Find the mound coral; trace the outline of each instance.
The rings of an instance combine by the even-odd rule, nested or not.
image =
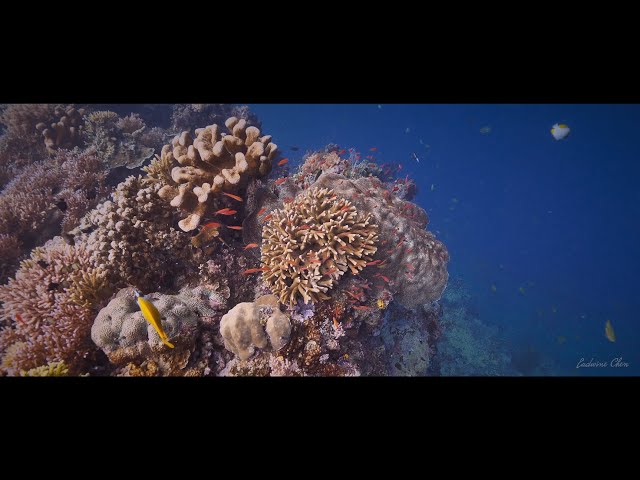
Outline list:
[[[233,353],[241,360],[247,360],[255,353],[256,348],[264,349],[271,345],[272,350],[277,351],[284,347],[290,339],[291,327],[289,316],[281,312],[277,306],[277,298],[272,295],[266,295],[253,302],[243,302],[236,305],[220,319],[220,332],[224,340],[225,348]]]
[[[155,151],[153,145],[149,145],[143,142],[157,143],[157,136],[145,135],[147,128],[143,120],[137,115],[133,114],[123,118],[119,117],[115,112],[107,111],[97,111],[85,116],[85,126],[84,137],[87,145],[94,148],[103,163],[111,168],[124,166],[130,169],[137,168],[152,157]]]
[[[194,230],[211,210],[219,196],[214,194],[223,191],[237,191],[245,186],[249,178],[268,175],[271,169],[271,162],[277,151],[277,145],[271,142],[271,136],[260,136],[260,129],[248,125],[245,120],[231,117],[224,123],[231,134],[223,133],[217,124],[197,129],[195,141],[186,130],[174,138],[171,144],[163,147],[160,156],[146,169],[148,176],[145,181],[149,183],[157,183],[161,185],[158,195],[172,206],[186,212],[187,216],[178,223],[183,232]]]
[[[267,270],[263,272],[263,279],[279,297],[282,303],[295,304],[299,296],[307,303],[330,299],[326,294],[349,269],[354,275],[363,269],[377,251],[377,225],[371,223],[372,215],[359,213],[350,201],[338,197],[333,190],[326,188],[314,188],[300,195],[280,209],[272,211],[272,217],[263,227],[262,263]]]
[[[146,296],[157,308],[161,316],[162,327],[176,348],[170,349],[162,343],[156,331],[144,318],[137,303],[132,288],[121,289],[110,303],[100,311],[91,328],[91,337],[97,346],[103,350],[113,364],[123,366],[133,363],[134,367],[128,369],[151,368],[164,375],[183,375],[195,346],[200,319],[215,314],[212,302],[219,302],[216,292],[201,287],[195,290],[186,287],[175,295],[169,295],[154,293]]]
[[[54,118],[53,123],[41,122],[36,125],[36,130],[41,133],[44,138],[44,143],[49,153],[53,153],[59,149],[70,149],[83,144],[82,131],[84,122],[83,117],[85,110],[69,106],[65,108],[61,106],[54,107]]]
[[[74,372],[80,368],[85,357],[93,348],[88,338],[94,314],[93,309],[109,292],[104,273],[91,259],[90,253],[84,244],[66,245],[59,237],[32,251],[30,258],[22,262],[15,278],[9,280],[8,284],[0,287],[0,320],[8,324],[0,333],[0,349],[4,350],[3,371],[14,376],[20,371],[38,367],[54,361],[64,361]]]
[[[175,221],[173,212],[157,196],[158,186],[143,186],[141,178],[131,176],[117,187],[110,201],[105,201],[87,215],[76,230],[70,233],[83,237],[82,233],[86,232],[88,246],[97,264],[109,272],[110,282],[115,286],[133,285],[142,290],[156,289],[168,277],[180,271],[181,260],[189,257],[190,238],[182,234],[171,226]]]
[[[385,286],[394,294],[394,298],[406,307],[412,307],[438,299],[446,286],[448,277],[447,266],[449,255],[443,243],[437,240],[433,234],[425,229],[428,223],[427,213],[415,204],[401,200],[385,189],[381,181],[374,177],[363,177],[353,181],[341,175],[324,172],[314,184],[314,187],[332,187],[339,196],[350,199],[359,211],[371,215],[379,228],[380,240],[380,249],[374,261],[379,261],[377,265],[371,265],[362,272],[363,277]]]

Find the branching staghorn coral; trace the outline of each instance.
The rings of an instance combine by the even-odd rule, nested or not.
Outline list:
[[[267,176],[271,169],[271,162],[277,151],[277,145],[271,142],[271,136],[260,136],[260,129],[248,125],[245,120],[231,117],[224,123],[231,134],[224,133],[217,124],[197,129],[195,141],[186,130],[175,137],[171,144],[163,147],[160,155],[145,169],[148,175],[144,182],[161,185],[158,195],[172,206],[187,213],[187,217],[177,223],[183,231],[195,230],[205,216],[210,213],[221,191],[237,191],[245,186],[250,177]]]
[[[3,369],[5,373],[16,375],[21,371],[41,366],[53,361],[63,361],[72,369],[78,369],[86,355],[94,348],[89,339],[89,335],[95,307],[109,292],[105,274],[91,259],[90,253],[84,244],[67,245],[58,238],[34,250],[29,259],[23,261],[15,277],[9,280],[8,284],[0,287],[0,321],[8,324],[0,333],[0,348],[4,349]],[[95,278],[87,284],[87,276]]]
[[[272,212],[272,217],[263,227],[262,263],[267,270],[263,272],[263,278],[282,303],[295,305],[299,296],[307,303],[330,299],[326,294],[348,270],[355,274],[362,270],[377,251],[377,226],[371,223],[372,214],[361,215],[349,201],[336,195],[334,191],[326,188],[314,188],[300,195],[280,209]]]
[[[108,111],[97,111],[85,116],[85,126],[84,137],[87,145],[94,148],[103,163],[111,168],[125,166],[130,169],[136,168],[154,155],[154,145],[148,145],[142,141],[157,142],[157,138],[144,135],[147,130],[145,123],[135,114],[122,118],[114,112]]]
[[[115,287],[133,285],[142,290],[155,289],[168,276],[176,273],[180,268],[175,266],[190,256],[190,238],[172,227],[175,221],[175,212],[167,207],[157,195],[158,186],[143,186],[141,178],[131,176],[119,185],[112,195],[112,200],[104,202],[86,216],[73,234],[87,233],[87,244],[97,264],[109,272],[109,280]]]

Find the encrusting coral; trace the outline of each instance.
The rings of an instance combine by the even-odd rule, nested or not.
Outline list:
[[[64,361],[74,372],[81,366],[84,358],[94,348],[89,339],[89,335],[95,307],[109,292],[104,273],[91,259],[90,253],[84,244],[67,245],[58,237],[41,247],[36,248],[28,259],[21,262],[20,269],[7,285],[0,286],[0,320],[6,325],[0,332],[0,350],[4,351],[3,366],[0,370],[14,375],[21,371],[41,366],[53,361]]]
[[[354,275],[364,269],[377,250],[377,226],[371,222],[373,215],[360,213],[350,201],[340,197],[333,190],[326,188],[315,188],[305,192],[271,213],[272,217],[265,224],[262,231],[263,244],[261,250],[264,267],[263,279],[284,304],[294,305],[300,296],[307,303],[330,299],[327,293],[349,269]]]
[[[271,142],[271,136],[261,136],[258,127],[248,126],[245,120],[231,117],[224,123],[231,134],[224,133],[217,124],[198,129],[194,140],[186,130],[175,137],[171,144],[163,147],[160,155],[145,169],[148,175],[144,182],[161,184],[158,195],[172,206],[186,212],[187,216],[178,223],[182,230],[187,232],[196,229],[203,218],[212,210],[221,191],[237,191],[244,187],[250,177],[267,176],[271,169],[271,162],[277,151],[277,145]]]

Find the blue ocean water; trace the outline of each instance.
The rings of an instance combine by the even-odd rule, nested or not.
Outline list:
[[[451,257],[449,273],[462,279],[470,291],[481,321],[504,331],[505,347],[513,354],[536,351],[554,366],[548,373],[558,375],[640,375],[639,297],[636,292],[636,276],[640,270],[639,240],[640,192],[636,185],[640,175],[640,105],[323,105],[278,105],[258,104],[250,106],[295,166],[307,150],[319,149],[330,143],[355,148],[379,162],[395,162],[403,166],[398,176],[410,175],[418,185],[417,203],[430,213],[430,229],[447,244]],[[555,123],[568,123],[572,133],[563,141],[554,140],[549,130]],[[615,344],[605,337],[605,320],[610,320],[617,334]],[[603,365],[577,367],[581,363]]]

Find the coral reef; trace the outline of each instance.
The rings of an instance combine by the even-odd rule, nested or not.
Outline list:
[[[97,111],[86,115],[85,120],[84,138],[87,145],[94,148],[102,162],[110,168],[124,167],[131,169],[139,167],[146,161],[152,158],[159,139],[160,132],[156,130],[153,134],[147,131],[147,127],[141,118],[135,114],[122,118],[112,111]]]
[[[55,361],[64,361],[73,373],[83,369],[85,359],[94,347],[89,340],[89,333],[94,314],[93,310],[109,292],[104,273],[91,259],[90,253],[84,244],[67,245],[58,237],[32,252],[30,258],[22,262],[15,278],[10,279],[7,285],[0,286],[0,320],[6,325],[0,333],[0,350],[4,351],[2,372],[12,375]]]
[[[333,190],[317,188],[308,191],[285,205],[282,210],[276,210],[271,213],[272,217],[263,227],[262,262],[267,270],[263,274],[263,279],[279,297],[282,303],[295,304],[300,295],[306,303],[330,299],[326,294],[348,270],[355,274],[362,270],[377,251],[377,226],[371,223],[371,214],[361,215],[349,201],[336,196]]]
[[[107,195],[108,190],[105,184],[106,173],[95,155],[90,151],[79,153],[60,151],[49,160],[31,165],[9,183],[0,194],[0,235],[4,235],[3,245],[7,243],[7,236],[17,239],[23,253],[63,232],[67,232],[77,226],[81,217],[85,214]],[[3,261],[4,276],[13,273]]]
[[[172,227],[175,221],[174,214],[157,195],[158,186],[143,186],[141,178],[131,176],[117,187],[110,201],[105,201],[83,218],[79,227],[70,233],[86,240],[97,264],[109,272],[110,283],[116,287],[132,285],[143,291],[155,289],[179,273],[181,269],[192,260],[196,261],[189,246],[190,238]]]
[[[441,321],[442,334],[437,343],[437,353],[434,358],[434,370],[441,376],[480,376],[513,375],[517,374],[517,370],[511,366],[512,359],[504,339],[497,328],[484,324],[479,318],[475,311],[470,293],[460,278],[452,278],[440,302],[443,309],[443,317]]]
[[[186,212],[187,216],[178,223],[182,231],[191,231],[198,227],[201,221],[215,206],[223,189],[227,191],[237,191],[245,187],[250,177],[267,176],[271,169],[271,162],[277,151],[277,145],[271,142],[271,136],[260,136],[260,129],[248,125],[245,120],[232,117],[224,122],[230,134],[223,133],[217,124],[197,129],[194,141],[187,130],[175,137],[170,145],[165,145],[162,149],[161,156],[155,159],[150,166],[146,168],[148,183],[157,183],[161,185],[158,195],[172,206]]]
[[[380,261],[375,265],[370,265],[361,273],[364,278],[377,282],[392,292],[395,299],[408,308],[439,299],[446,286],[448,275],[446,267],[449,257],[446,247],[430,232],[425,230],[428,223],[428,217],[423,209],[414,204],[401,200],[385,189],[381,181],[374,177],[365,177],[354,180],[332,173],[323,173],[314,184],[313,187],[332,187],[338,196],[349,199],[360,213],[372,215],[374,221],[379,227],[380,242],[375,261]]]
[[[249,126],[254,126],[261,129],[261,123],[255,114],[251,113],[247,106],[235,106],[227,104],[174,104],[171,120],[171,130],[175,132],[180,132],[186,130],[190,131],[194,129],[199,125],[205,125],[222,124],[227,118],[232,117],[245,120]]]
[[[61,362],[51,362],[44,366],[39,367],[31,369],[27,371],[22,371],[19,376],[26,377],[55,377],[68,376],[69,372],[69,369],[64,362],[60,361]]]

